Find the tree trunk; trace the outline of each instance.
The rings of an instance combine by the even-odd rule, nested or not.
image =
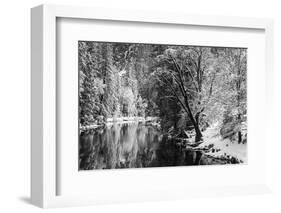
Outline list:
[[[242,141],[242,137],[241,126],[241,115],[239,112],[238,117],[239,126],[238,137],[238,143],[239,145]]]
[[[239,145],[242,141],[242,135],[241,131],[238,131],[238,143]]]
[[[199,120],[200,112],[197,112],[195,115],[195,120],[197,123],[198,124],[199,124]]]
[[[190,108],[187,96],[185,94],[184,98],[185,102],[188,112],[189,117],[194,127],[196,134],[195,138],[195,142],[198,142],[202,140],[202,135],[201,131],[199,127],[199,122],[196,121],[194,117]],[[199,114],[198,117],[199,119]]]
[[[241,72],[240,68],[241,60],[240,62],[241,58],[241,50],[239,51],[238,66],[237,72],[238,78],[236,83],[237,97],[237,102],[238,114],[237,118],[238,117],[239,126],[238,137],[238,143],[239,145],[242,141],[242,135],[240,127],[241,129],[241,119],[240,104],[240,100],[241,84]]]
[[[198,142],[202,140],[202,134],[198,124],[197,124],[193,127],[195,127],[196,136],[195,137],[195,142]]]

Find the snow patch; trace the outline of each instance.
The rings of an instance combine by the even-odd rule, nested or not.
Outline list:
[[[239,160],[243,161],[243,163],[247,163],[247,144],[241,144],[243,143],[238,144],[237,142],[233,142],[228,139],[222,139],[222,138],[219,133],[219,129],[217,125],[215,125],[208,128],[202,133],[203,135],[203,143],[202,143],[197,147],[199,148],[203,148],[207,146],[213,146],[208,154],[214,157],[227,156],[234,157],[238,159]]]

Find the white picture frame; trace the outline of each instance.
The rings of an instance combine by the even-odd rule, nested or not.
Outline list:
[[[266,108],[269,114],[272,112],[273,102],[271,92],[273,89],[273,21],[269,19],[246,18],[236,17],[223,17],[196,15],[181,14],[141,11],[127,11],[115,10],[107,8],[91,8],[67,6],[42,5],[31,9],[31,56],[32,60],[31,65],[31,79],[32,83],[31,94],[32,99],[31,108],[31,192],[31,200],[33,204],[44,208],[55,207],[98,204],[101,203],[124,202],[135,202],[144,200],[144,195],[138,195],[118,196],[118,194],[108,197],[108,199],[99,199],[95,196],[75,196],[57,195],[57,175],[58,171],[57,162],[57,153],[56,149],[57,133],[56,127],[57,117],[56,111],[57,105],[56,95],[57,91],[56,68],[56,23],[57,18],[69,18],[103,20],[115,20],[128,22],[139,22],[159,24],[180,25],[192,25],[206,27],[216,27],[246,29],[254,29],[263,30],[265,34],[265,63],[266,77],[265,81],[266,85]],[[271,180],[272,176],[270,158],[270,148],[267,142],[266,163],[266,178],[261,183],[251,185],[247,184],[228,186],[222,185],[218,187],[197,187],[188,191],[170,187],[169,189],[163,191],[154,192],[151,196],[147,196],[146,200],[160,200],[204,196],[262,193],[271,191]],[[266,142],[272,141],[269,127],[266,130]],[[267,116],[267,122],[270,122],[271,116]]]

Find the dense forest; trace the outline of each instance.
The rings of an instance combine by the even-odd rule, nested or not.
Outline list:
[[[192,139],[191,144],[201,144],[209,135],[204,138],[204,132],[211,128],[216,130],[210,134],[218,135],[222,138],[238,143],[246,143],[247,95],[246,73],[247,69],[247,49],[242,48],[208,47],[149,44],[117,43],[112,43],[85,41],[78,41],[79,55],[79,119],[81,132],[102,127],[109,123],[130,121],[149,122],[156,126],[162,132],[173,138]]]

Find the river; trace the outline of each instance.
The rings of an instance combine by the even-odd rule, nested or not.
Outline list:
[[[187,150],[173,141],[163,136],[159,130],[154,126],[136,122],[119,124],[117,123],[98,129],[81,133],[79,143],[79,169],[82,170],[105,169],[130,168],[157,167],[194,165],[205,164],[215,164],[202,159],[202,152]]]

